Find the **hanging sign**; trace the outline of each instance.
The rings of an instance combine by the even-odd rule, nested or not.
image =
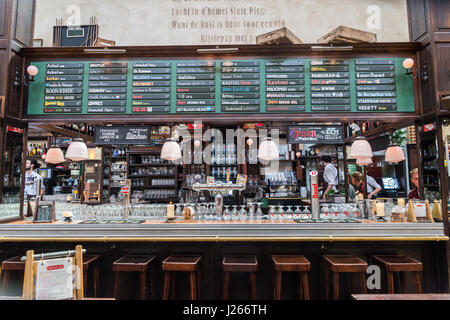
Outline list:
[[[95,128],[95,144],[102,145],[116,145],[131,144],[146,145],[150,144],[150,135],[151,131],[149,126],[101,126]]]
[[[333,126],[323,126],[317,125],[313,126],[303,125],[298,126],[287,126],[286,133],[287,131],[287,139],[289,144],[342,144],[344,139],[344,132],[343,127],[339,125]]]

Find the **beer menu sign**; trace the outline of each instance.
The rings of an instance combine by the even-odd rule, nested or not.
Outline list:
[[[305,59],[301,58],[284,59],[224,60],[164,60],[134,61],[30,62],[40,70],[29,88],[28,115],[59,114],[129,114],[212,113],[324,113],[347,112],[414,112],[413,81],[406,73],[402,65],[404,58]]]
[[[335,125],[337,126],[331,126],[329,125],[325,126],[316,125],[312,126],[304,125],[297,126],[287,126],[286,130],[287,134],[287,142],[291,144],[342,144],[344,140],[344,133],[343,126]]]

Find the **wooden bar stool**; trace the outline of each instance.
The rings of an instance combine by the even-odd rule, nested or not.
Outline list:
[[[145,300],[147,296],[147,281],[148,281],[147,277],[149,270],[151,275],[153,275],[153,262],[156,256],[148,255],[126,255],[121,258],[113,263],[113,270],[115,274],[114,296],[117,301],[119,299],[119,295],[121,278],[121,274],[125,272],[138,272],[140,279],[140,299]],[[150,281],[150,296],[153,300],[154,296],[154,282],[152,278]]]
[[[169,300],[169,291],[171,291],[171,298],[175,299],[175,272],[189,272],[190,294],[192,300],[200,299],[201,293],[201,280],[202,274],[201,261],[202,257],[199,255],[171,255],[162,262],[162,268],[164,272],[164,279],[163,300]]]
[[[257,291],[256,274],[258,270],[258,262],[256,256],[252,255],[247,256],[232,255],[228,256],[224,256],[222,263],[223,270],[224,274],[223,293],[223,300],[229,300],[230,278],[230,272],[248,272],[249,276],[251,291],[251,295],[253,300],[257,300]]]
[[[368,265],[366,262],[357,257],[348,255],[324,255],[323,258],[322,271],[323,271],[325,291],[325,299],[328,299],[329,291],[329,277],[330,271],[333,275],[333,294],[334,300],[339,300],[339,273],[354,273],[353,282],[353,291],[355,291],[356,280],[355,276],[359,273],[359,279],[362,287],[363,293],[367,293],[365,276]]]
[[[282,294],[282,272],[299,272],[300,276],[299,293],[299,297],[309,301],[310,297],[309,292],[308,273],[310,270],[311,264],[304,256],[300,255],[270,255],[274,265],[274,300],[281,300]]]
[[[2,286],[2,291],[1,295],[6,296],[7,290],[11,289],[12,279],[13,273],[17,273],[19,280],[19,289],[20,287],[19,295],[23,294],[22,293],[23,282],[23,278],[25,267],[25,261],[20,261],[22,256],[17,256],[10,259],[3,261],[1,266],[2,270],[3,277]]]
[[[99,268],[98,261],[101,257],[101,255],[87,255],[83,257],[83,280],[84,292],[86,292],[88,285],[88,273],[91,265],[92,265],[93,277],[93,285],[94,297],[98,297],[97,296],[99,285]]]
[[[423,269],[423,265],[422,262],[416,260],[406,256],[396,255],[376,255],[372,256],[374,264],[378,265],[382,269],[386,270],[387,288],[388,294],[395,294],[394,281],[394,273],[397,273],[400,277],[400,281],[402,285],[402,293],[406,293],[406,287],[404,275],[404,272],[413,272],[414,280],[416,287],[417,293],[422,293],[421,283],[421,279],[420,275]]]

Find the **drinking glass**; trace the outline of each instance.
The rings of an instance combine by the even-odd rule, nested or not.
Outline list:
[[[311,211],[309,210],[307,205],[304,206],[303,214],[305,219],[310,219],[311,217]]]
[[[275,220],[276,218],[276,211],[275,206],[271,205],[269,205],[269,210],[268,215],[269,213],[269,219],[271,220]]]
[[[302,214],[302,209],[301,211],[300,206],[296,206],[296,208],[294,212],[294,215],[295,219],[300,219]]]
[[[239,220],[239,214],[237,209],[238,205],[232,205],[233,208],[231,212],[231,217],[233,221],[235,221]]]
[[[261,203],[257,203],[256,219],[258,220],[262,220],[263,216],[263,213],[261,209]]]
[[[231,206],[227,205],[226,204],[225,209],[223,212],[223,220],[225,221],[229,221],[230,219],[230,212],[229,207]]]
[[[286,215],[286,219],[291,220],[295,219],[294,218],[293,213],[294,213],[292,209],[291,210],[292,206],[287,206],[288,209],[287,209],[285,213]]]
[[[283,209],[283,207],[284,206],[280,205],[279,204],[278,209],[276,213],[276,216],[277,220],[281,220],[280,221],[284,219],[284,213],[285,213]]]
[[[239,217],[241,221],[243,221],[247,220],[247,212],[245,208],[246,208],[246,205],[241,205],[241,208],[239,212]]]

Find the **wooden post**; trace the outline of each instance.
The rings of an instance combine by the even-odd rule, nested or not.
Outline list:
[[[441,194],[442,202],[441,200],[442,208],[441,206],[445,234],[448,235],[450,231],[448,221],[448,197],[447,174],[447,169],[444,164],[444,161],[447,159],[446,154],[445,145],[443,139],[442,124],[442,120],[439,116],[436,121],[436,131],[438,146],[438,166],[440,175],[441,187]]]
[[[75,262],[76,288],[76,292],[75,299],[78,300],[83,300],[84,298],[83,277],[83,258],[82,247],[81,245],[77,245],[75,249],[76,250],[75,257]]]
[[[23,290],[22,297],[23,300],[33,300],[33,296],[34,278],[33,273],[34,275],[34,258],[33,260],[34,251],[29,249],[26,253],[26,260],[24,274]]]

